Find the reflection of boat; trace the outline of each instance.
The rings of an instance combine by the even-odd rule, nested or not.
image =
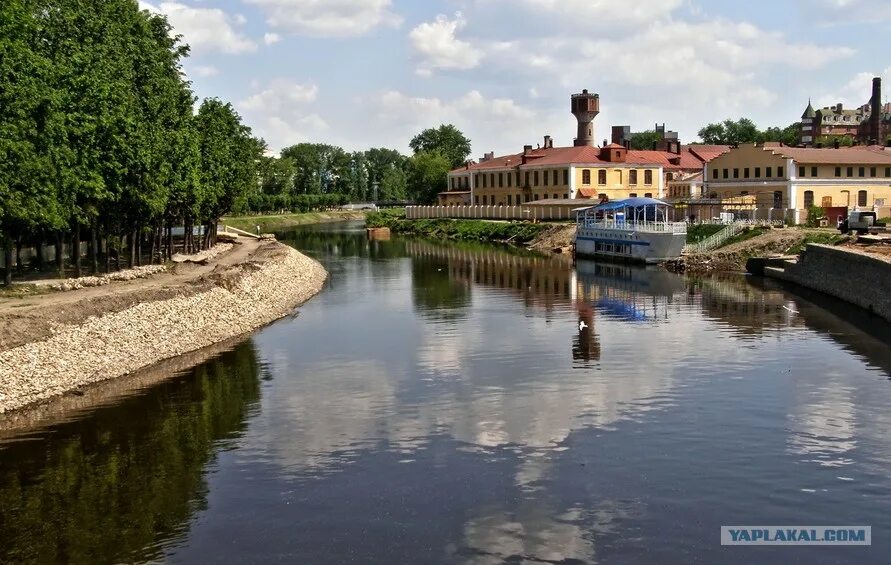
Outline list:
[[[578,279],[583,288],[597,287],[620,290],[650,296],[669,297],[684,293],[686,288],[684,277],[656,267],[645,267],[637,265],[628,265],[605,263],[600,263],[588,260],[579,260],[576,264],[576,270]]]
[[[686,242],[686,223],[668,221],[669,204],[652,198],[629,198],[575,210],[577,219],[577,230],[575,238],[575,255],[648,263],[655,263],[679,257]]]
[[[595,302],[598,309],[608,316],[626,321],[644,321],[648,318],[645,312],[634,303],[612,298],[608,298],[604,297]]]

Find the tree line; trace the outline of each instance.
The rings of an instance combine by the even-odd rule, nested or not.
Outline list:
[[[80,250],[85,241],[88,271],[99,272],[102,259],[105,270],[169,258],[174,251],[173,227],[184,226],[181,249],[190,252],[213,243],[217,219],[244,200],[256,183],[257,163],[265,148],[228,102],[206,98],[195,111],[196,99],[181,67],[190,49],[174,35],[165,17],[139,9],[136,0],[5,0],[0,3],[0,228],[6,264],[5,283],[11,282],[14,247],[36,246],[38,267],[42,265],[44,244],[55,243],[55,263],[64,272],[63,243],[70,246],[75,276],[85,271]],[[201,238],[193,236],[195,226],[206,226]]]
[[[447,172],[463,164],[470,154],[470,140],[452,124],[444,124],[439,127],[424,129],[408,143],[414,154],[406,156],[393,149],[379,148],[350,152],[338,146],[316,143],[302,143],[283,149],[279,157],[263,157],[258,165],[259,185],[239,206],[234,212],[304,211],[321,207],[337,206],[349,201],[397,201],[434,202],[437,193],[446,190]]]

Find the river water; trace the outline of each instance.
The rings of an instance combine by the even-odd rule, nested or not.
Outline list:
[[[368,241],[359,224],[328,224],[280,236],[323,262],[331,274],[325,289],[296,315],[273,324],[216,358],[180,375],[45,428],[0,437],[0,562],[341,563],[888,563],[891,552],[891,328],[841,305],[741,277],[697,280],[650,269],[543,258],[484,245],[450,245],[416,240]],[[721,547],[720,525],[870,525],[871,547]]]

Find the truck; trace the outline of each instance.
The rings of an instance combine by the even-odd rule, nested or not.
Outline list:
[[[872,211],[855,211],[850,212],[846,219],[839,218],[838,225],[838,229],[840,233],[844,233],[855,232],[859,234],[865,234],[877,228],[885,229],[885,224],[878,222],[876,213]]]

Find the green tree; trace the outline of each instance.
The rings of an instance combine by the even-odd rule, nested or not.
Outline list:
[[[410,141],[409,145],[415,154],[426,152],[437,152],[446,158],[452,169],[461,166],[467,159],[471,151],[471,141],[452,124],[444,124],[436,128],[428,128],[418,134]]]
[[[407,196],[407,177],[404,170],[394,164],[384,171],[380,183],[379,199],[387,201],[398,201],[405,200]]]
[[[661,135],[654,130],[648,130],[631,134],[629,141],[630,148],[634,150],[649,150],[653,149],[655,143],[659,142],[662,138]]]
[[[430,203],[434,202],[438,193],[447,190],[447,174],[451,168],[448,158],[438,152],[421,151],[412,156],[408,161],[406,185],[408,197],[420,203]]]

